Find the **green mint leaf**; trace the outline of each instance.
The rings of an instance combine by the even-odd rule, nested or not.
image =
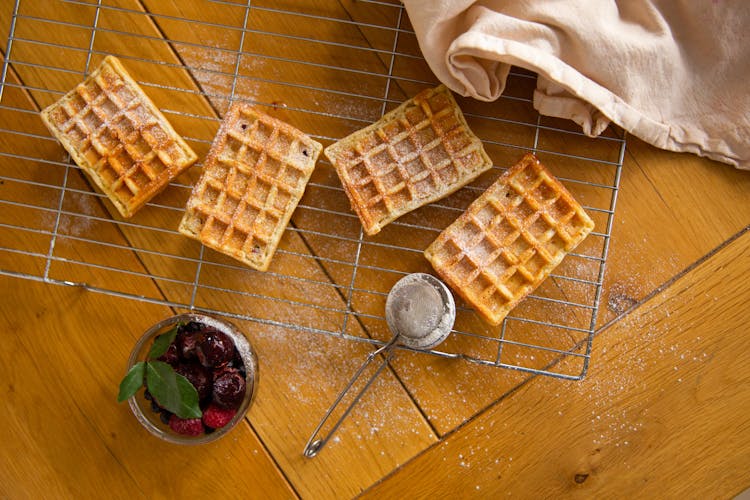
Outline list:
[[[145,370],[145,362],[138,362],[131,368],[122,380],[120,384],[118,398],[117,397],[118,402],[122,402],[135,394],[142,385],[143,387]]]
[[[169,364],[159,361],[152,361],[146,364],[146,382],[149,391],[161,406],[181,418],[199,418],[202,414],[198,404],[198,395],[196,389],[184,376],[177,374]]]
[[[146,364],[146,382],[148,390],[151,394],[161,406],[171,411],[175,408],[179,406],[179,392],[176,381],[176,373],[172,367],[166,363],[158,361],[153,361]]]
[[[178,323],[173,326],[170,330],[156,337],[148,355],[149,359],[157,358],[165,354],[168,349],[170,344],[174,341],[180,324]]]
[[[202,412],[199,406],[199,399],[197,391],[190,381],[185,377],[179,374],[176,374],[176,378],[181,400],[180,405],[180,411],[175,413],[182,418],[202,418]]]

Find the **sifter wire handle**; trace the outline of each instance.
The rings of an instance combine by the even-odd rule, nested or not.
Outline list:
[[[310,459],[316,455],[328,441],[361,398],[362,396],[387,365],[393,354],[393,348],[400,336],[395,334],[390,341],[368,355],[363,363],[350,380],[329,408],[313,432],[304,449],[303,454]],[[384,352],[384,358],[381,364],[365,384],[354,397],[342,414],[329,431],[323,438],[317,438],[321,430],[333,412],[358,380],[377,355]]]

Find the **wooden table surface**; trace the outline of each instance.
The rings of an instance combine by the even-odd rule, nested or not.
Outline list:
[[[366,65],[387,63],[387,51],[373,53],[374,62],[352,58],[335,64],[364,67],[361,81],[349,83],[320,63],[303,68],[286,63],[290,52],[307,50],[295,36],[352,42],[358,36],[379,47],[378,30],[343,22],[326,23],[325,16],[365,23],[385,23],[401,9],[350,1],[256,2],[250,21],[229,2],[121,0],[99,10],[80,2],[20,2],[15,18],[13,1],[0,5],[0,40],[5,40],[16,21],[0,127],[23,132],[0,135],[1,157],[0,313],[3,331],[0,352],[0,393],[4,415],[0,438],[0,498],[176,497],[327,498],[331,497],[410,498],[598,496],[602,497],[729,498],[750,487],[750,174],[694,156],[661,151],[628,137],[590,366],[584,380],[573,381],[407,353],[375,383],[326,449],[312,460],[301,453],[310,431],[370,348],[366,344],[239,320],[259,353],[261,375],[257,397],[244,422],[223,440],[199,447],[181,447],[161,442],[142,429],[126,405],[114,401],[132,344],[149,325],[181,310],[162,301],[180,302],[185,290],[152,282],[150,274],[178,275],[183,269],[157,269],[146,253],[133,262],[144,272],[117,276],[117,289],[163,300],[140,300],[21,277],[42,275],[49,241],[42,236],[51,218],[23,202],[32,196],[53,212],[60,195],[44,193],[50,165],[29,167],[22,157],[64,159],[62,149],[52,141],[35,113],[50,102],[81,79],[84,67],[97,63],[106,52],[123,55],[139,81],[153,82],[146,90],[162,109],[192,112],[170,117],[203,158],[232,92],[269,104],[271,112],[306,130],[305,116],[293,113],[301,101],[313,99],[324,117],[332,105],[308,91],[311,80],[324,87],[368,86]],[[74,193],[90,189],[74,168],[63,181],[72,190],[68,201],[92,217],[115,218],[107,201],[85,204]],[[52,271],[73,281],[104,283],[112,273],[53,263]],[[80,259],[99,264],[121,257],[107,246],[69,248]],[[238,63],[235,56],[207,58],[201,46],[238,47],[264,54]],[[181,213],[148,206],[137,223],[174,225]],[[170,189],[156,203],[180,207],[189,189]],[[87,230],[135,244],[126,224],[115,234],[93,223]],[[314,131],[321,137],[340,137],[357,124],[332,122],[329,130]],[[496,165],[507,166],[519,149],[494,148],[490,152]],[[291,21],[266,7],[304,10],[318,15]],[[290,38],[252,37],[252,21],[270,31],[293,33]],[[347,111],[372,122],[383,112],[378,106]],[[198,245],[166,237],[158,243],[198,253]],[[231,312],[252,303],[229,297],[216,301]],[[512,91],[530,95],[535,80],[523,77]],[[232,87],[233,70],[260,76]],[[218,69],[209,75],[182,70],[183,65]],[[405,83],[391,99],[400,101],[413,93]],[[98,14],[96,39],[84,28]],[[329,165],[318,167],[318,174],[334,182]],[[288,233],[283,246],[304,245]],[[279,263],[283,273],[296,271],[295,263]],[[267,314],[295,314],[281,305]],[[173,87],[198,88],[202,92],[172,92]],[[244,25],[248,30],[223,30],[221,25]],[[273,290],[285,297],[305,290]],[[189,187],[199,170],[195,169],[183,182]],[[273,286],[258,276],[256,287]],[[19,184],[26,171],[34,182]],[[204,22],[179,24],[181,17]],[[49,38],[49,45],[25,42]],[[63,49],[60,44],[94,51]],[[329,279],[340,279],[332,266]],[[368,286],[381,286],[376,275]],[[278,89],[277,80],[293,83]]]

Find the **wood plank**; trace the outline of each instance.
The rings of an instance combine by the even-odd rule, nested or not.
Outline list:
[[[203,448],[185,448],[163,443],[144,431],[125,404],[115,404],[117,385],[124,372],[129,350],[142,330],[171,313],[169,308],[87,292],[84,288],[54,286],[4,277],[0,278],[1,320],[6,335],[4,348],[0,354],[0,375],[7,419],[0,436],[4,444],[0,453],[0,496],[15,497],[60,497],[97,496],[108,490],[117,498],[128,496],[184,496],[203,491],[210,495],[222,490],[229,496],[252,490],[270,498],[295,498],[295,493],[246,420],[224,440]],[[4,111],[17,130],[41,133],[39,117],[12,109],[36,111],[27,94],[10,87],[3,96]],[[39,183],[59,184],[55,165],[28,162],[33,168],[4,156],[0,164],[3,174]],[[6,222],[28,227],[39,211],[33,204],[45,200],[31,191],[23,193],[18,184],[2,182],[4,200],[11,191],[19,196],[13,201],[32,205],[3,211]],[[127,249],[127,241],[111,224],[86,224],[86,238],[117,243]],[[117,289],[160,296],[153,280],[124,275],[118,279]],[[2,268],[43,276],[44,257],[36,258],[35,268],[17,268],[19,254],[2,254],[11,264]],[[11,136],[4,134],[3,151],[10,152],[34,145],[35,137],[7,143]],[[33,251],[30,232],[14,231],[19,250]],[[133,256],[133,251],[122,250],[117,257],[131,260],[135,271],[149,275]],[[76,257],[93,263],[103,255],[100,249],[81,254],[79,245]],[[106,217],[102,203],[88,202],[88,215]],[[54,218],[44,217],[45,222],[35,229],[52,232]],[[43,235],[39,250],[45,256],[50,237]],[[80,276],[82,281],[95,281],[90,268]],[[171,481],[164,478],[190,476],[194,481]],[[258,478],[246,474],[247,466],[261,474]],[[7,82],[19,83],[11,68]],[[55,207],[59,194],[53,195],[51,207]],[[215,477],[226,477],[226,482],[216,482]],[[62,236],[56,244],[65,246]],[[60,148],[47,140],[49,147]],[[64,278],[74,277],[69,271]],[[63,217],[60,232],[66,223]]]
[[[434,441],[436,436],[391,371],[385,373],[339,431],[336,440],[312,462],[300,454],[314,426],[369,350],[369,346],[251,321],[241,323],[259,352],[263,373],[280,374],[285,376],[264,376],[252,418],[255,429],[301,495],[353,495]],[[344,320],[342,297],[318,264],[309,257],[310,251],[299,232],[288,230],[267,274],[236,267],[231,260],[212,252],[205,253],[201,274],[201,285],[196,300],[198,306],[285,324],[307,326],[336,333]],[[199,16],[202,23],[242,26],[244,9],[216,9],[209,12],[194,12],[183,4],[169,3],[148,4],[149,10],[165,16],[186,15]],[[205,37],[218,38],[223,29],[206,27],[199,33],[186,29],[186,22],[166,21],[156,16],[159,31],[178,41],[173,46],[182,59],[195,63],[186,44],[204,43]],[[283,32],[287,16],[270,16],[262,26],[253,18],[253,29]],[[293,121],[285,108],[271,108],[266,111],[305,129],[304,122]],[[355,457],[363,453],[372,459],[350,475]],[[247,96],[240,85],[237,96],[273,103],[272,96]],[[358,337],[366,336],[357,322],[351,319],[349,334]],[[164,289],[170,299],[179,296],[172,286],[165,285]],[[309,55],[292,50],[289,56],[303,58]],[[185,254],[196,255],[193,242],[193,248],[185,247]],[[382,399],[386,400],[387,414],[380,409]],[[247,48],[251,47],[255,37],[246,40]],[[229,96],[229,89],[224,85],[221,93]],[[226,73],[229,69],[223,66],[219,71]],[[326,474],[329,481],[319,481]],[[216,288],[231,290],[224,293]]]
[[[249,420],[301,494],[318,495],[327,492],[339,496],[357,493],[434,441],[435,435],[393,373],[387,371],[342,428],[327,452],[311,462],[301,456],[309,433],[370,348],[363,344],[332,338],[320,339],[315,335],[256,321],[242,324],[258,350],[263,374],[285,374],[281,377],[265,375]],[[288,230],[270,273],[253,272],[210,250],[204,254],[196,306],[223,312],[256,316],[262,320],[340,331],[344,313],[342,298],[313,259],[297,233]],[[99,14],[94,51],[119,53],[138,80],[159,85],[144,87],[160,107],[200,116],[206,130],[198,134],[180,114],[174,126],[184,133],[189,129],[193,139],[208,140],[205,131],[216,130],[218,119],[204,97],[184,71],[171,46],[159,39],[161,31],[154,23],[164,20],[157,16],[149,18],[141,14],[136,3],[123,1],[114,9],[105,6]],[[112,224],[128,238],[122,251],[132,244],[149,282],[153,273],[159,294],[149,297],[188,303],[198,254],[198,244],[164,229],[175,227],[188,189],[178,186],[169,189],[132,220],[139,228],[127,222]],[[118,278],[117,268],[126,268],[118,255],[121,250],[75,239],[63,255],[110,266],[100,270],[63,263],[56,267],[56,276],[74,276],[77,281],[137,294],[140,286],[122,289],[129,280]],[[82,194],[66,195],[66,206],[84,222],[96,216],[106,221],[107,215],[93,209],[84,201],[75,202],[72,198],[89,196],[85,183],[74,186]],[[22,76],[31,78],[36,86],[59,85],[44,79],[44,72],[56,82],[59,71],[20,65]],[[354,458],[364,452],[373,458],[355,474],[346,474]],[[206,32],[192,33],[183,22],[183,42],[201,41]],[[83,22],[63,4],[57,16]],[[210,22],[212,13],[225,16],[226,10],[216,9],[202,15],[201,22]],[[241,26],[243,9],[233,9],[234,21]],[[332,469],[342,472],[322,482],[319,478]],[[359,337],[366,336],[353,320],[351,333]],[[145,44],[133,44],[133,35],[148,37]],[[81,40],[64,37],[64,44],[80,45]],[[21,49],[18,58],[34,57]],[[192,181],[195,170],[179,183]],[[82,232],[87,239],[108,241]],[[221,36],[223,29],[212,27],[215,36]],[[231,293],[222,293],[214,287],[230,288]],[[55,64],[51,54],[49,62],[42,56],[46,66]],[[72,219],[70,231],[81,229]],[[60,32],[49,37],[69,36]],[[226,16],[217,22],[228,23]],[[59,82],[62,89],[69,82]]]
[[[630,145],[623,169],[622,181],[611,241],[598,322],[600,326],[622,314],[677,273],[686,268],[748,224],[750,177],[747,173],[689,155],[660,151],[630,137]],[[418,357],[407,363],[393,362],[401,379],[413,381],[408,387],[440,433],[447,432],[480,412],[526,378],[522,373],[494,373],[490,368],[463,365],[425,357]],[[710,204],[690,200],[711,199]],[[532,339],[532,334],[517,340]],[[592,364],[599,362],[593,357]]]
[[[171,314],[166,307],[89,292],[82,288],[49,285],[2,276],[0,280],[0,298],[4,305],[0,313],[5,345],[0,352],[0,373],[6,420],[0,431],[4,445],[0,449],[0,495],[5,497],[98,496],[105,490],[120,498],[129,492],[150,497],[206,495],[235,496],[252,491],[270,498],[290,498],[296,495],[246,421],[225,438],[206,446],[186,447],[168,444],[150,435],[137,421],[126,404],[116,404],[117,388],[131,347],[147,326]]]
[[[249,419],[302,496],[351,496],[435,441],[434,434],[415,407],[414,400],[440,434],[448,433],[514,389],[527,375],[408,353],[396,357],[393,373],[379,381],[331,447],[313,461],[305,461],[299,454],[309,431],[366,352],[365,346],[304,332],[251,322],[242,324],[262,353],[263,393]],[[748,223],[747,175],[691,156],[660,152],[631,139],[619,204],[604,295],[600,325],[615,317]],[[238,31],[215,28],[193,30],[194,24],[159,19],[143,24],[140,14],[126,21],[108,9],[101,18],[94,51],[124,53],[149,87],[198,150],[204,153],[219,122],[214,110],[226,105],[227,82],[234,60],[226,55],[239,43]],[[269,111],[329,141],[376,118],[380,111],[378,99],[331,97],[288,88],[274,80],[381,97],[382,80],[372,76],[361,88],[362,78],[335,78],[313,65],[308,72],[274,58],[291,55],[321,65],[337,51],[312,52],[302,44],[256,32],[245,41],[239,96],[264,102]],[[279,277],[289,274],[316,281],[310,289],[325,289],[317,305],[341,309],[339,290],[351,280],[353,251],[350,239],[323,237],[302,239],[292,230],[285,238],[279,260]],[[194,261],[181,262],[181,257],[197,258],[198,246],[172,233],[136,234],[125,228],[130,242],[140,249],[132,266],[147,263],[149,273],[159,276],[156,288],[146,272],[145,285],[129,276],[114,281],[126,291],[143,291],[183,298],[190,285],[169,283],[194,276]],[[216,254],[206,257],[214,268],[202,275],[208,285],[218,285],[228,276],[240,294],[222,297],[206,288],[205,304],[232,311],[246,311],[249,306],[272,319],[297,317],[301,311],[278,302],[246,297],[259,285],[276,299],[297,299],[306,292],[305,280],[277,288]],[[320,216],[320,209],[346,210],[346,200],[329,165],[322,163],[295,219],[300,227],[357,238],[357,219],[338,215],[333,221]],[[141,225],[173,227],[199,168],[195,168],[137,219]],[[210,12],[199,2],[146,2],[152,11],[240,25],[244,6],[212,5]],[[533,129],[523,126],[501,126],[477,119],[475,126],[491,140],[531,145]],[[333,41],[344,34],[348,43],[369,39],[374,47],[391,50],[381,30],[346,30],[330,22],[323,34]],[[407,223],[447,224],[453,210],[469,203],[470,198],[460,194],[447,207],[421,211],[406,219]],[[67,193],[65,208],[75,214],[106,217],[96,195],[75,191]],[[106,263],[119,253],[64,240],[59,255]],[[294,35],[300,19],[266,13],[251,23],[252,30],[270,29]],[[80,276],[80,280],[114,286],[113,272],[100,273],[67,265],[55,268],[56,276]],[[62,161],[59,149],[49,141],[23,139],[12,147]],[[498,102],[491,112],[501,117],[536,120],[528,106]],[[333,285],[305,260],[310,249],[345,263],[326,266]],[[363,58],[353,49],[345,63],[364,69],[390,63],[385,53]],[[381,274],[364,272],[358,275],[357,287],[384,292],[390,282]],[[378,313],[382,296],[355,292],[354,303],[359,310]],[[366,246],[365,264],[393,266],[393,253]],[[47,199],[44,186],[24,191],[6,182],[5,191],[24,200]],[[46,211],[28,210],[21,214],[24,225],[46,228],[51,224]],[[424,69],[398,57],[393,68],[399,76],[424,78]],[[66,22],[89,23],[71,11],[84,11],[89,17],[94,8],[64,4],[57,14]],[[85,61],[68,50],[36,61],[57,66],[61,59],[80,69]],[[397,227],[374,242],[388,244],[417,236],[408,226]],[[585,140],[569,145],[571,154],[606,155],[598,143]],[[88,30],[57,27],[59,39],[88,44]],[[510,163],[518,149],[489,145],[498,166]],[[63,232],[71,237],[82,236],[79,216],[64,217]],[[38,259],[17,264],[13,253],[1,267],[38,272]],[[335,2],[313,2],[317,15],[341,16]],[[116,239],[110,228],[93,225],[97,238],[128,246],[128,240]],[[541,136],[543,147],[566,147],[566,137],[556,133]],[[141,47],[128,47],[129,30],[155,37]],[[315,314],[307,320],[336,328],[338,314]],[[364,20],[374,6],[344,1],[348,11],[361,10],[354,18]],[[408,87],[391,86],[389,107],[412,93]],[[47,248],[39,235],[14,242],[20,248]],[[0,9],[0,37],[6,38],[11,4]],[[533,82],[521,78],[508,91],[523,97]],[[193,67],[205,67],[207,71],[184,75],[175,55]],[[403,251],[398,259],[407,271],[421,266]],[[63,90],[77,75],[54,76],[54,87]],[[34,85],[48,85],[39,68],[28,68]],[[17,59],[37,57],[33,50],[16,43]],[[370,334],[388,335],[377,321],[364,321]],[[3,171],[21,175],[16,161],[3,162]],[[168,252],[176,262],[154,259],[151,251]],[[374,18],[385,25],[392,21],[386,7]],[[177,42],[168,47],[160,39],[156,26]],[[68,188],[84,191],[80,178],[70,177]],[[366,335],[357,322],[351,322],[349,334]],[[560,168],[572,172],[583,166],[564,161]],[[401,50],[413,50],[413,40],[400,39]],[[41,31],[24,22],[22,36]],[[28,123],[19,129],[38,132],[39,124]],[[5,211],[3,222],[14,220],[16,212]],[[253,2],[257,6],[277,8],[279,3]],[[467,110],[476,111],[477,103],[463,100]],[[17,235],[6,231],[1,238],[8,242]],[[49,168],[44,181],[55,185]],[[476,182],[479,188],[490,181],[489,176]],[[190,42],[215,47],[209,51]],[[320,109],[334,116],[314,115]],[[712,202],[692,203],[707,196]],[[304,8],[290,3],[284,9]],[[37,8],[25,0],[23,8]],[[410,241],[415,248],[424,242]]]
[[[446,200],[407,215],[375,237],[366,237],[359,253],[360,268],[357,272],[352,303],[357,310],[374,317],[382,314],[385,293],[403,273],[432,270],[420,253],[443,227],[447,226],[474,197],[500,173],[496,168],[466,189]],[[484,405],[495,399],[525,378],[523,374],[430,357],[410,354],[396,359],[393,364],[398,375],[440,432],[446,432],[469,418]],[[519,157],[520,148],[501,147],[491,141],[518,144],[527,148],[533,147],[536,116],[529,101],[503,101],[493,104],[460,101],[466,112],[529,122],[520,125],[470,117],[472,128],[480,132],[498,165],[509,165]],[[508,339],[560,349],[569,349],[585,337],[579,331],[575,339],[568,331],[563,335],[543,331],[529,322],[508,328]],[[553,318],[579,328],[587,328],[586,312],[565,310],[552,302],[527,301],[521,314],[537,321]],[[430,82],[429,71],[419,73],[398,62],[406,58],[397,54],[391,89],[399,89],[389,97],[388,109],[426,85],[410,83],[408,77]],[[453,352],[462,352],[493,361],[498,351],[497,341],[483,342],[455,335],[441,347]],[[556,355],[550,351],[526,349],[510,345],[503,351],[508,363],[533,368],[543,368]],[[321,232],[340,233],[356,239],[358,225],[356,219],[344,229],[333,230],[319,214],[302,208],[294,216],[300,227],[324,228]],[[478,321],[469,310],[459,316],[457,328],[498,338],[500,329],[492,329]],[[617,159],[610,146],[605,156],[599,142],[587,140],[584,146],[588,155],[611,161]],[[382,321],[365,317],[363,321],[369,333],[379,339],[388,338],[389,333]],[[582,291],[567,286],[567,300],[592,303],[594,286]],[[398,50],[411,54],[419,54],[413,36],[398,33]],[[582,165],[558,165],[559,174],[574,177],[590,175]],[[312,248],[324,255],[329,255],[330,241],[314,236],[306,238]],[[348,283],[350,272],[326,265],[330,275],[340,284]],[[520,85],[514,78],[511,86],[517,94],[531,95],[530,79],[521,79]],[[366,16],[354,2],[342,2],[354,19],[365,21]],[[550,285],[543,295],[560,300],[565,294]],[[342,244],[342,258],[353,253],[348,241]],[[606,169],[608,177],[599,182],[611,184],[614,168]],[[583,358],[579,358],[579,366],[570,368],[573,374],[582,372]],[[599,205],[606,209],[611,192],[606,190],[606,200],[599,200]],[[316,198],[306,198],[313,204],[324,198],[322,193],[315,193]],[[596,265],[589,277],[596,281]],[[334,206],[348,210],[346,202]],[[580,269],[572,270],[567,273],[581,275]],[[594,194],[588,193],[589,201],[594,204]],[[580,147],[569,153],[581,154]],[[388,59],[381,58],[385,66],[389,65]],[[578,268],[587,267],[577,260]],[[410,66],[419,66],[410,58]]]
[[[750,281],[741,278],[750,266],[750,230],[744,233],[661,292],[598,335],[593,356],[596,361],[588,378],[580,382],[564,382],[539,376],[365,493],[364,498],[447,495],[558,497],[564,495],[579,497],[731,497],[750,486],[750,432],[750,418],[745,410],[750,406],[750,354],[744,347],[750,339],[747,325],[750,320]]]
[[[684,269],[750,223],[750,175],[732,167],[691,155],[658,150],[630,136],[615,220],[613,227],[609,259],[605,281],[599,325],[615,318],[677,273]]]

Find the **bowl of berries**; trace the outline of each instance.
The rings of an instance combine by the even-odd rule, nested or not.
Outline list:
[[[178,444],[200,444],[213,441],[225,435],[243,419],[254,397],[258,374],[257,358],[247,338],[231,323],[209,316],[197,314],[180,314],[159,322],[147,330],[135,345],[128,360],[128,370],[120,385],[118,401],[127,401],[137,419],[150,432],[161,439]]]

